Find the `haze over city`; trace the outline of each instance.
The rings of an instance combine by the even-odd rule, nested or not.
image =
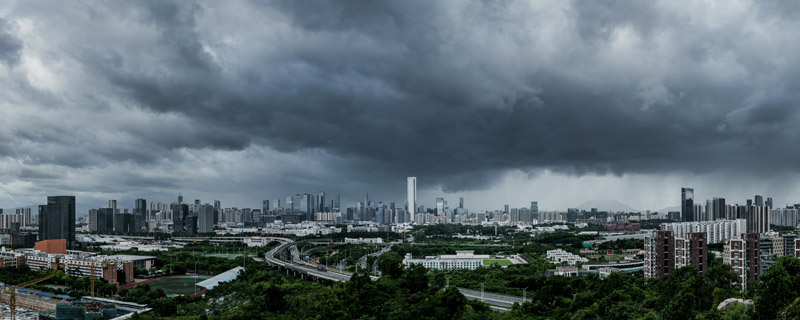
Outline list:
[[[0,201],[7,208],[39,204],[47,194],[76,194],[80,211],[101,206],[110,198],[129,205],[137,198],[171,201],[179,193],[206,201],[217,198],[230,205],[255,206],[261,201],[301,192],[342,193],[343,202],[351,206],[368,192],[376,199],[403,202],[405,176],[419,176],[420,203],[431,205],[436,197],[465,197],[473,210],[491,210],[536,199],[544,210],[563,210],[594,199],[616,199],[642,211],[678,206],[678,187],[694,186],[699,197],[722,196],[739,202],[755,194],[771,195],[778,204],[797,202],[797,80],[799,39],[785,30],[798,29],[795,4],[749,1],[680,3],[674,1],[591,3],[555,2],[328,2],[280,1],[264,2],[58,2],[10,1],[0,7]]]

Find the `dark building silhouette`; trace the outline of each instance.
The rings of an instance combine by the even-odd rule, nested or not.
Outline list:
[[[76,203],[75,196],[48,196],[48,201],[46,206],[40,206],[39,227],[39,234],[40,240],[65,239],[68,250],[69,249],[75,248],[75,205]]]
[[[693,188],[681,188],[681,217],[682,221],[695,221],[694,216],[694,195]]]
[[[133,223],[132,227],[131,232],[142,232],[146,227],[145,222],[146,224],[147,206],[147,200],[139,198],[135,200],[135,206],[133,212]]]

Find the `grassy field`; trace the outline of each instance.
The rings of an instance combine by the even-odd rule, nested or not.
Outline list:
[[[512,262],[506,259],[484,259],[483,262],[485,266],[498,265],[502,266],[503,265],[510,265],[513,263]]]
[[[179,277],[172,277],[158,280],[149,284],[152,289],[162,288],[168,296],[191,294],[195,292],[195,279],[191,276],[181,276]],[[209,278],[208,276],[198,276],[197,283]],[[198,290],[202,290],[202,288],[198,286]]]
[[[242,254],[237,254],[229,253],[225,254],[221,253],[208,253],[203,256],[212,257],[216,257],[232,259],[241,258],[242,256]],[[252,254],[248,255],[251,256],[252,256]]]

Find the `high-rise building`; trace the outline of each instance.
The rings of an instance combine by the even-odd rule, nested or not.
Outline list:
[[[172,203],[170,210],[172,214],[172,222],[173,220],[172,229],[173,233],[179,234],[187,231],[188,221],[187,223],[188,211],[188,205],[181,203],[183,198],[179,198],[180,203]]]
[[[773,201],[771,197],[768,197],[765,203],[766,206],[770,208],[773,208]]]
[[[198,233],[210,233],[214,232],[214,224],[213,220],[214,216],[215,208],[208,204],[200,206],[198,217]]]
[[[325,199],[326,199],[324,190],[318,193],[316,206],[317,208],[317,212],[327,212],[330,210],[326,210],[326,206]]]
[[[146,228],[145,221],[146,223],[147,207],[147,200],[140,198],[135,200],[135,205],[133,213],[133,227],[132,232],[142,232]]]
[[[756,206],[763,206],[764,204],[763,197],[760,195],[755,195],[754,200]]]
[[[668,231],[672,231],[674,236],[680,238],[688,238],[689,233],[701,232],[706,233],[706,238],[708,243],[724,243],[731,239],[739,238],[742,233],[746,233],[747,222],[743,219],[737,219],[735,220],[697,221],[689,222],[665,223],[660,225],[660,230]]]
[[[530,209],[531,219],[534,220],[538,220],[539,218],[539,214],[538,201],[533,201],[532,200]]]
[[[644,244],[645,250],[644,272],[645,278],[658,278],[678,268],[686,266],[693,266],[701,273],[706,272],[708,263],[707,258],[707,236],[706,232],[687,233],[685,237],[675,237],[672,231],[666,230],[659,230],[645,236]]]
[[[675,245],[672,231],[655,231],[645,236],[644,243],[645,256],[644,263],[644,274],[645,278],[658,278],[668,273],[675,268],[675,261],[674,257]]]
[[[108,208],[109,208],[113,209],[116,214],[117,210],[117,200],[109,200],[108,203]]]
[[[436,198],[436,214],[439,215],[443,215],[444,213],[444,199],[442,198]]]
[[[270,200],[263,200],[262,203],[262,210],[261,212],[266,215],[270,210]]]
[[[742,290],[746,290],[748,282],[755,281],[760,278],[760,247],[759,234],[753,233],[742,234],[740,238],[729,240],[727,245],[724,246],[723,255],[723,262],[732,266],[733,271],[739,275],[740,281],[742,286]]]
[[[770,210],[769,223],[773,225],[788,227],[796,228],[798,224],[798,210],[793,207],[789,207],[785,208],[779,208]]]
[[[461,209],[464,209],[464,199],[463,197],[459,197],[459,207],[457,208]]]
[[[708,244],[705,232],[696,232],[692,233],[687,233],[685,238],[677,237],[675,239],[675,269],[687,266],[693,266],[702,274],[707,270],[708,262],[707,255],[708,251],[707,246]]]
[[[505,214],[509,214],[509,206],[510,205],[506,204],[504,206],[504,212]]]
[[[411,218],[410,222],[416,222],[415,217],[417,202],[416,203],[417,195],[417,181],[416,177],[407,177],[407,208],[410,214],[410,218]]]
[[[75,204],[76,206],[75,196],[48,196],[48,202],[40,216],[39,221],[39,230],[40,240],[61,239],[65,239],[69,249],[75,248]],[[42,208],[40,205],[40,213]]]
[[[694,193],[693,188],[681,188],[681,211],[682,221],[694,221]]]
[[[728,218],[726,212],[727,208],[725,204],[725,198],[713,198],[710,202],[711,206],[706,208],[707,219],[710,221],[721,219],[725,219]]]
[[[183,204],[183,197],[179,192],[178,200],[178,204]]]
[[[337,194],[336,198],[333,199],[332,207],[332,211],[335,212],[341,212],[340,201],[340,194]]]

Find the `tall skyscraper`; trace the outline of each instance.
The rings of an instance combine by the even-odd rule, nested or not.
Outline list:
[[[407,177],[407,198],[408,212],[410,213],[411,223],[415,223],[415,217],[417,202],[416,203],[417,195],[417,182],[416,177]]]
[[[438,215],[442,215],[444,214],[444,210],[445,202],[443,198],[436,198],[436,214]]]
[[[222,212],[221,206],[221,202],[218,200],[214,200],[214,204],[213,223],[216,225],[220,221],[219,217],[221,211]]]
[[[334,199],[333,200],[332,207],[332,211],[335,212],[341,212],[340,203],[340,194],[337,194],[336,198]]]
[[[214,216],[215,208],[209,204],[205,204],[200,207],[198,217],[198,233],[210,233],[214,232],[214,224],[213,220]]]
[[[147,209],[147,200],[140,198],[135,200],[135,205],[133,213],[134,214],[133,221],[133,232],[141,232],[145,229],[146,225],[145,225]]]
[[[325,193],[324,191],[320,191],[317,198],[317,204],[316,204],[318,213],[319,212],[326,212],[330,210],[326,210],[325,205],[326,207],[325,198]]]
[[[694,193],[693,188],[681,188],[681,221],[695,221],[694,216]]]
[[[262,213],[265,215],[267,215],[270,209],[270,200],[263,200],[262,203]]]
[[[459,197],[459,209],[464,209],[464,199],[463,197]]]
[[[40,240],[61,239],[65,239],[67,244],[68,249],[75,248],[75,196],[48,196],[48,202],[46,206],[40,206],[39,232]]]
[[[763,197],[760,195],[755,195],[754,200],[756,206],[763,206],[764,204]]]

